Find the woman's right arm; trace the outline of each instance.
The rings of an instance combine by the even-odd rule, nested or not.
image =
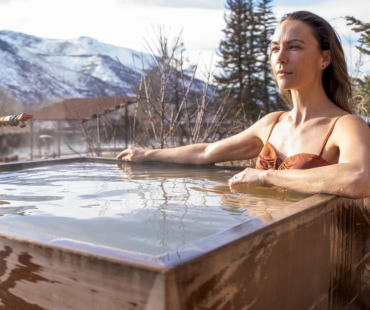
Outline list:
[[[142,162],[145,161],[157,161],[190,164],[212,164],[218,162],[249,159],[258,156],[263,146],[263,142],[267,137],[268,131],[273,121],[276,117],[276,113],[271,113],[257,122],[247,129],[240,133],[228,138],[212,143],[205,143],[193,144],[179,147],[163,149],[145,149],[134,147],[130,147],[119,154],[117,158],[126,161]]]

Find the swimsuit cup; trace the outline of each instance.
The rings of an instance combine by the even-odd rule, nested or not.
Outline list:
[[[285,112],[281,112],[277,117],[273,124],[268,137],[265,144],[258,157],[256,165],[256,169],[264,170],[273,169],[279,170],[292,169],[307,169],[319,167],[326,166],[330,165],[326,160],[321,157],[322,153],[327,142],[332,132],[337,121],[341,116],[337,117],[330,129],[322,145],[319,155],[312,154],[306,153],[301,153],[288,157],[283,160],[280,159],[275,149],[268,141],[274,128],[280,117]]]

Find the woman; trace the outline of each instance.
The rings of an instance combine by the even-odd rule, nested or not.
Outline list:
[[[274,34],[271,45],[271,65],[282,96],[293,108],[288,112],[274,112],[266,116],[244,131],[232,137],[210,144],[204,143],[169,149],[148,150],[132,147],[120,153],[117,158],[127,161],[165,161],[181,163],[206,164],[232,160],[240,160],[258,157],[256,169],[248,168],[237,174],[228,182],[231,187],[241,183],[245,183],[263,186],[278,186],[290,190],[309,193],[326,193],[356,198],[364,197],[370,195],[370,131],[366,123],[360,118],[352,114],[349,105],[351,97],[351,87],[342,48],[334,30],[324,19],[310,12],[300,11],[284,16]]]

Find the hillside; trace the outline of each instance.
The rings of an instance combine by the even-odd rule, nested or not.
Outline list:
[[[2,106],[10,102],[18,102],[24,105],[41,106],[68,98],[104,97],[119,96],[133,96],[132,85],[138,84],[143,67],[148,70],[153,56],[146,54],[142,54],[136,51],[103,43],[88,37],[82,37],[72,40],[45,39],[11,31],[0,31],[0,102]]]

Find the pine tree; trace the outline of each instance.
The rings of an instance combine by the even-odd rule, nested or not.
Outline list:
[[[359,41],[360,45],[356,47],[360,50],[360,52],[365,54],[370,55],[370,23],[366,23],[359,20],[355,18],[350,16],[346,16],[347,24],[347,25],[351,25],[353,26],[352,30],[358,33],[362,33],[361,34]]]
[[[273,14],[271,4],[272,0],[261,0],[258,6],[257,17],[258,15],[259,21],[260,33],[258,39],[258,46],[261,55],[259,59],[259,71],[261,75],[260,78],[261,84],[259,90],[259,98],[262,102],[263,108],[265,114],[282,107],[280,103],[279,97],[277,92],[276,85],[270,65],[270,45],[271,39],[277,24],[276,18]]]
[[[225,21],[227,26],[223,31],[225,35],[225,40],[222,40],[219,48],[222,59],[218,64],[218,67],[222,68],[223,72],[219,76],[215,76],[215,80],[219,83],[221,89],[220,93],[224,95],[229,94],[229,98],[236,108],[243,108],[244,113],[245,112],[252,107],[245,107],[245,102],[247,94],[247,75],[250,75],[250,72],[246,66],[246,64],[251,57],[249,47],[247,44],[249,33],[247,26],[247,19],[249,8],[245,0],[227,0],[226,10],[227,8],[229,10],[229,14],[225,14]]]
[[[262,109],[267,114],[271,109],[271,101],[276,101],[276,92],[271,73],[269,62],[269,52],[270,40],[276,21],[271,9],[270,4],[271,0],[261,0],[258,2],[251,0],[227,0],[226,9],[229,11],[225,15],[226,28],[224,29],[225,39],[221,41],[219,51],[222,58],[218,65],[223,71],[219,76],[215,75],[215,80],[219,83],[221,96],[229,93],[230,100],[237,110],[241,110],[246,120],[256,120],[260,114]]]

